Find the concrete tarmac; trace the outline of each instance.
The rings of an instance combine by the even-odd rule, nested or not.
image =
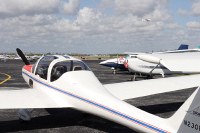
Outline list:
[[[35,109],[32,114],[32,120],[27,123],[21,123],[18,118],[18,110],[11,109],[9,110],[0,110],[0,132],[17,132],[24,133],[22,132],[41,133],[51,132],[56,133],[61,133],[65,132],[70,133],[137,133],[132,130],[128,128],[107,120],[96,116],[71,109]],[[182,104],[191,94],[195,90],[192,87],[191,89],[161,94],[154,95],[140,98],[125,100],[129,103],[141,109],[164,118],[170,117]],[[28,88],[28,86],[23,79],[21,75],[21,69],[24,64],[19,60],[7,60],[6,62],[0,61],[0,89],[9,89],[5,87],[9,87]],[[101,62],[97,60],[89,60],[84,62],[91,68],[94,73],[103,84],[129,81],[131,79],[131,75],[128,74],[128,72],[117,72],[117,75],[112,74],[112,70],[106,67],[102,66],[97,63]],[[9,77],[4,74],[10,75],[11,79],[1,84],[1,82]],[[5,103],[6,101],[0,101]]]

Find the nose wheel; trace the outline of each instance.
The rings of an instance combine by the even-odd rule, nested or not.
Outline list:
[[[116,68],[113,67],[110,69],[114,71],[112,72],[115,76],[116,72]]]

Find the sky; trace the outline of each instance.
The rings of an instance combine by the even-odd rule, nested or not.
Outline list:
[[[189,44],[191,48],[196,48],[200,43],[200,0],[0,0],[0,53],[10,52],[14,53],[16,48],[21,48],[23,51],[35,53],[62,53],[69,54],[73,53],[88,54],[112,54],[128,52],[145,52],[169,50],[174,50],[181,44]]]

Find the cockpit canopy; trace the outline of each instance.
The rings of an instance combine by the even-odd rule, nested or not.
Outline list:
[[[55,81],[56,80],[65,73],[71,71],[76,71],[85,70],[89,70],[89,69],[83,62],[75,60],[67,60],[65,61],[59,62],[54,65],[51,72],[51,81]]]
[[[78,60],[69,56],[44,56],[35,64],[36,68],[33,69],[35,75],[39,75],[42,78],[47,80],[47,77],[50,76],[50,81],[52,82],[56,80],[61,77],[64,73],[72,71],[90,70],[88,66],[83,62],[80,60]],[[49,71],[49,75],[48,73]]]

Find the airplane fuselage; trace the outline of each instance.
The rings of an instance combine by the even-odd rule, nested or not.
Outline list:
[[[139,57],[131,58],[127,59],[128,64],[128,68],[130,72],[135,72],[147,74],[160,74],[164,75],[169,74],[193,74],[200,73],[200,65],[199,61],[200,57],[200,52],[194,51],[196,52],[192,52],[174,53],[166,53],[158,54],[160,53],[137,55]]]
[[[121,58],[116,58],[103,61],[99,63],[101,65],[112,68],[117,69],[124,71],[127,71],[127,69],[124,65],[125,58],[123,57],[119,57]]]
[[[136,130],[144,132],[162,132],[164,133],[167,128],[164,125],[162,120],[158,117],[145,112],[123,101],[122,101],[115,97],[107,91],[91,71],[74,71],[68,72],[64,74],[57,80],[53,82],[43,79],[39,76],[34,74],[30,71],[31,66],[27,66],[22,70],[22,74],[26,82],[29,84],[31,83],[33,88],[38,89],[44,92],[55,101],[58,105],[63,106],[70,106],[75,109],[93,114],[121,124],[130,128]],[[158,127],[153,125],[161,125]]]
[[[170,133],[179,133],[188,132],[195,133],[198,129],[194,124],[195,130],[185,125],[192,120],[195,123],[199,123],[199,119],[195,119],[199,116],[192,115],[195,109],[199,108],[199,100],[200,90],[198,88],[173,116],[167,119],[161,118],[159,117],[141,110],[119,99],[125,96],[123,92],[118,90],[112,91],[112,89],[129,88],[135,84],[123,83],[120,86],[116,87],[117,84],[113,84],[110,89],[104,85],[102,85],[87,65],[82,61],[66,55],[63,56],[59,55],[42,56],[34,65],[30,65],[30,63],[20,49],[17,49],[17,53],[21,58],[25,65],[22,70],[22,76],[32,89],[12,90],[14,91],[7,90],[1,92],[1,98],[8,102],[1,102],[1,109],[11,109],[22,108],[19,112],[19,118],[26,121],[31,119],[30,113],[26,110],[34,108],[74,108],[74,109],[90,113],[106,119],[110,120],[128,127],[139,132]],[[160,88],[158,85],[159,89],[147,89],[144,91],[149,91],[144,95],[166,92],[166,88]],[[128,93],[137,96],[139,93],[143,93],[144,90],[137,86],[134,90],[129,90]],[[156,62],[157,58],[147,58],[149,61]],[[173,90],[182,89],[180,87],[171,88],[171,92]],[[196,80],[196,76],[193,76],[191,81]],[[181,82],[185,80],[187,81],[188,78],[182,78]],[[140,59],[144,59],[145,56],[140,56]],[[174,81],[180,81],[179,77]],[[120,92],[123,95],[115,95]],[[141,86],[142,81],[137,85]],[[191,82],[185,85],[191,85]],[[150,86],[142,86],[146,88]],[[159,60],[159,63],[164,63]],[[151,81],[152,84],[155,81]]]

